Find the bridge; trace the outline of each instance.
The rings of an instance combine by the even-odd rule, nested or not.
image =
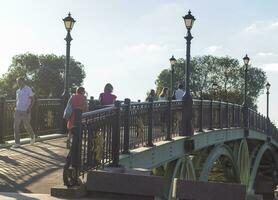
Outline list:
[[[273,199],[273,193],[278,182],[277,168],[278,164],[277,150],[278,146],[278,130],[267,118],[256,112],[243,106],[220,101],[207,100],[179,101],[175,100],[135,103],[131,103],[128,98],[122,103],[117,101],[114,106],[84,113],[79,110],[75,110],[76,117],[73,136],[69,154],[66,160],[67,151],[65,147],[65,138],[58,139],[59,145],[64,147],[46,157],[51,160],[49,167],[52,163],[59,170],[59,174],[52,175],[60,178],[56,184],[63,182],[69,190],[85,183],[87,194],[98,191],[116,193],[112,188],[106,188],[104,181],[108,181],[106,185],[113,184],[109,178],[130,170],[132,174],[143,174],[143,176],[136,176],[131,178],[145,177],[136,183],[149,186],[147,182],[152,183],[157,183],[157,188],[145,192],[154,193],[162,199],[174,199],[178,180],[192,181],[197,183],[204,182],[233,183],[245,186],[247,196],[261,195],[264,199]],[[38,153],[30,146],[19,150],[18,153],[26,156]],[[43,141],[34,148],[42,148],[46,145]],[[226,191],[233,190],[234,185],[228,184]],[[106,172],[110,168],[108,179],[105,174],[96,172]],[[6,156],[11,158],[11,153],[7,152]],[[132,191],[132,188],[122,188],[122,189]],[[36,158],[41,160],[42,153]],[[122,180],[128,179],[130,177],[123,177]],[[120,185],[115,190],[121,190]],[[56,143],[46,142],[52,145]],[[137,190],[144,190],[144,185],[142,188]],[[182,190],[187,191],[186,187]]]

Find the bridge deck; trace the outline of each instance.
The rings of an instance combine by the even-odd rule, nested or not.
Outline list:
[[[46,141],[39,142],[34,145],[23,145],[19,148],[15,149],[0,149],[0,192],[14,192],[35,193],[50,194],[50,188],[57,185],[63,185],[62,178],[62,170],[68,150],[66,148],[66,138],[59,138]]]

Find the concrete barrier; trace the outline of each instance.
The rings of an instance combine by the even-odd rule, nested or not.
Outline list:
[[[215,200],[245,200],[246,196],[246,188],[244,185],[236,184],[220,183],[212,182],[190,181],[175,179],[174,181],[173,188],[173,192],[172,194],[173,198],[178,198],[181,200]]]

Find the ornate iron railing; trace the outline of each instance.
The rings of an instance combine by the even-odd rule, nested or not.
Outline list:
[[[73,142],[64,171],[64,184],[70,186],[78,182],[77,177],[85,173],[87,170],[101,168],[108,165],[117,166],[120,153],[127,154],[133,149],[144,146],[152,146],[155,141],[170,140],[175,136],[192,136],[193,132],[189,131],[183,124],[190,124],[195,132],[202,132],[208,130],[234,128],[241,127],[245,129],[253,129],[258,130],[276,139],[278,134],[277,128],[267,119],[258,113],[250,109],[248,111],[248,124],[244,124],[244,108],[243,106],[220,101],[204,100],[193,100],[193,106],[189,108],[186,104],[189,102],[176,100],[136,103],[131,103],[129,99],[125,99],[124,103],[117,102],[115,106],[85,113],[81,115],[80,111],[76,111],[79,115],[76,114],[76,120],[74,130],[75,137],[79,142]],[[73,155],[71,152],[79,152]],[[188,113],[193,115],[188,117]],[[186,120],[192,121],[187,123]]]
[[[37,99],[32,109],[31,118],[31,124],[36,136],[39,136],[51,133],[55,133],[59,132],[61,126],[62,112],[62,101],[59,99]],[[14,135],[13,134],[13,126],[14,120],[15,104],[16,104],[15,100],[6,100],[3,98],[0,99],[0,144],[8,140],[13,139]],[[24,131],[26,130],[21,128],[21,137],[28,136]]]

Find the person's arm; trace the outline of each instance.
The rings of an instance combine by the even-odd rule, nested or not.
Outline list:
[[[34,94],[31,88],[30,87],[29,97],[30,101],[30,105],[28,109],[27,108],[27,112],[28,114],[31,110],[33,106],[35,101]]]

